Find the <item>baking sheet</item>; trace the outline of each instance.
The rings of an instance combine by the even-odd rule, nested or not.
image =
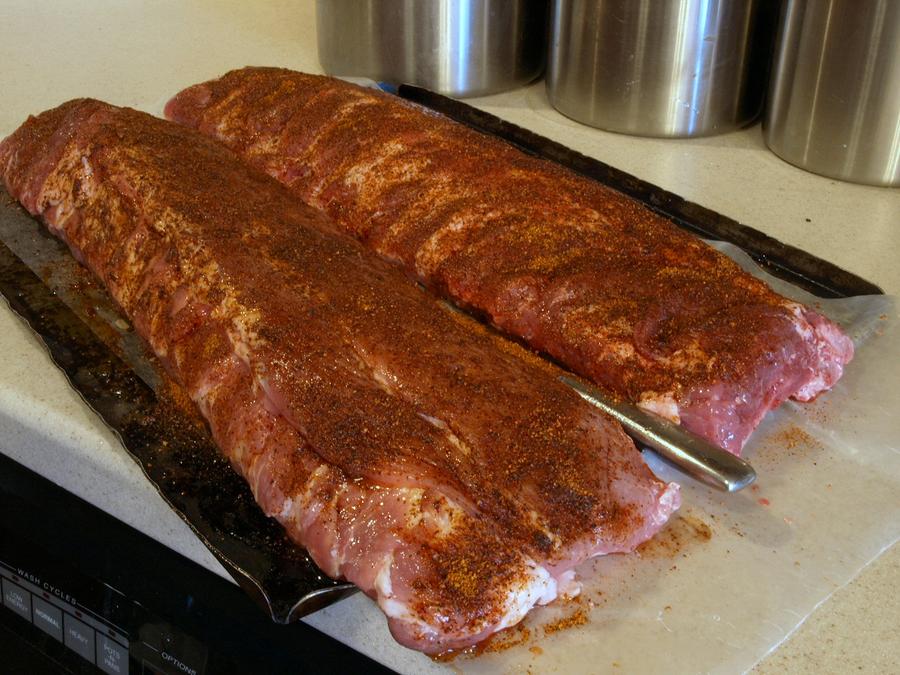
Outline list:
[[[882,295],[822,300],[764,272],[733,244],[713,244],[785,295],[813,306],[845,326],[857,346],[856,356],[837,387],[811,404],[788,403],[767,417],[748,443],[745,454],[759,472],[758,484],[736,495],[719,494],[681,477],[677,471],[645,455],[659,476],[682,483],[683,507],[658,536],[634,555],[613,555],[589,562],[580,569],[585,589],[577,600],[536,609],[520,625],[495,639],[478,655],[462,654],[449,663],[436,663],[393,644],[378,610],[363,596],[342,601],[343,608],[327,608],[305,620],[400,671],[410,673],[461,671],[475,673],[582,672],[586,663],[596,664],[596,672],[696,672],[729,673],[746,671],[790,635],[815,608],[900,537],[900,424],[897,385],[900,380],[900,323],[895,299]]]

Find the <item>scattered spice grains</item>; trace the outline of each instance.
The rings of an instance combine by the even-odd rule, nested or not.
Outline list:
[[[535,627],[528,628],[529,618],[526,621],[494,634],[478,644],[456,650],[452,649],[430,657],[433,661],[441,663],[452,663],[458,658],[476,658],[485,653],[499,653],[515,647],[528,647],[529,652],[536,657],[544,654],[543,648],[535,644],[528,644],[541,636]],[[543,626],[542,630],[544,636],[587,624],[591,620],[585,605],[593,608],[594,602],[578,596],[567,600],[563,600],[564,606],[574,608],[571,613]]]
[[[458,657],[474,658],[486,653],[495,653],[526,644],[531,639],[532,631],[526,625],[520,623],[490,636],[480,643],[461,649],[451,649],[430,657],[434,662],[447,663],[454,661]]]
[[[531,630],[522,624],[519,624],[511,628],[500,632],[485,642],[482,652],[492,653],[501,652],[513,647],[523,645],[528,642],[531,637]]]
[[[765,450],[769,451],[774,456],[781,456],[788,454],[795,456],[802,456],[814,451],[823,450],[824,446],[818,439],[797,425],[792,425],[772,435],[765,445]]]
[[[687,514],[674,516],[665,527],[651,539],[638,546],[637,553],[644,558],[652,557],[665,558],[671,558],[682,552],[688,545],[696,542],[705,543],[712,539],[713,529],[702,520]]]
[[[574,627],[583,625],[587,623],[589,619],[587,614],[583,608],[578,608],[574,613],[549,624],[543,626],[544,635],[549,635]]]

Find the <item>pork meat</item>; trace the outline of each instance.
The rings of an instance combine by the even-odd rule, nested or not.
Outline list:
[[[630,550],[657,531],[679,503],[677,487],[656,480],[623,430],[559,382],[544,363],[440,305],[394,266],[380,259],[269,177],[242,163],[225,147],[186,128],[137,112],[84,98],[31,118],[0,145],[0,172],[10,193],[45,223],[100,280],[205,417],[219,447],[249,483],[262,509],[278,520],[328,575],[349,579],[379,603],[400,643],[430,653],[466,646],[520,620],[532,607],[573,591],[574,567],[591,556]]]

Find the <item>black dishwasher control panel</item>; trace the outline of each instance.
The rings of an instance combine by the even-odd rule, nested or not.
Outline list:
[[[278,625],[238,587],[6,457],[0,449],[0,672],[156,675],[228,675],[232,673],[390,673],[386,668],[303,623]]]
[[[4,536],[0,546],[0,583],[3,607],[8,611],[3,622],[31,644],[66,667],[75,671],[99,671],[111,675],[146,674],[202,675],[207,672],[207,645],[158,617],[111,586],[76,574],[63,563],[42,552],[37,559],[33,549],[16,552],[9,550],[10,538]],[[25,621],[35,630],[22,629]]]

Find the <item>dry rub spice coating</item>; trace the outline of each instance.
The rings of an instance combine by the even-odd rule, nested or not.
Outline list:
[[[484,330],[442,308],[396,267],[377,257],[271,178],[244,165],[224,146],[175,124],[92,100],[77,100],[31,119],[0,145],[0,170],[11,194],[46,223],[99,278],[206,418],[219,446],[248,481],[264,511],[279,519],[326,573],[352,580],[381,604],[399,641],[430,653],[467,645],[521,619],[535,603],[551,601],[572,579],[572,567],[591,555],[632,549],[658,529],[678,503],[677,489],[655,479],[624,432],[540,367],[521,358]]]
[[[720,253],[624,195],[396,97],[329,78],[270,68],[246,68],[181,92],[167,106],[167,116],[223,141],[247,160],[280,180],[306,201],[323,209],[349,232],[439,292],[488,317],[496,325],[613,392],[678,422],[736,453],[765,413],[789,397],[807,400],[833,384],[852,355],[852,344],[833,323],[807,308],[785,300]]]

